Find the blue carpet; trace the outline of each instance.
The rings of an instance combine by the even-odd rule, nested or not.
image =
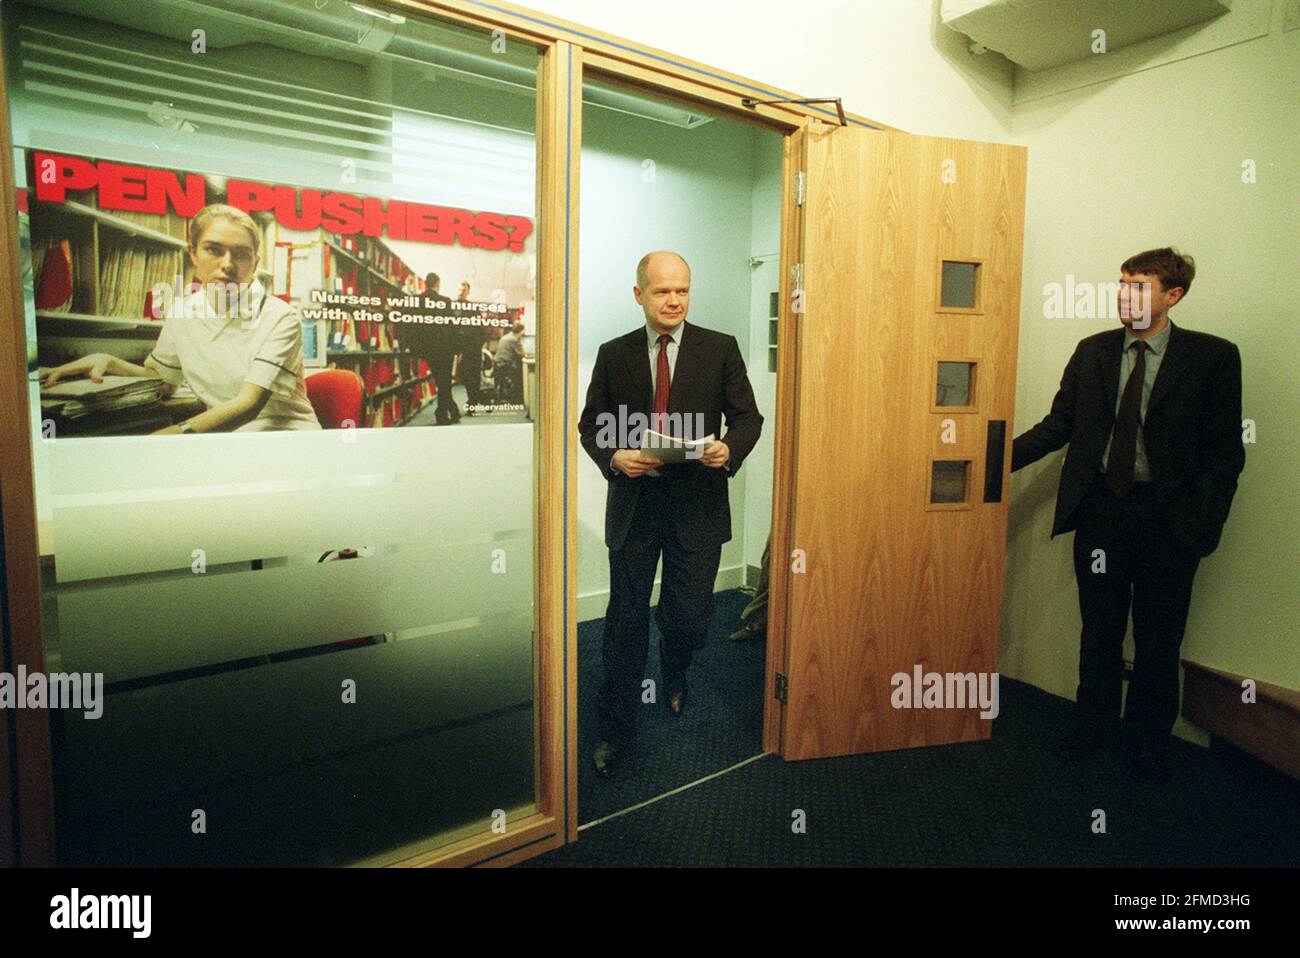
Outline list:
[[[1300,867],[1300,784],[1227,745],[1207,749],[1176,739],[1171,744],[1169,780],[1162,786],[1134,784],[1123,750],[1104,751],[1075,766],[1057,757],[1052,744],[1070,726],[1075,710],[1072,702],[1004,677],[1000,682],[1001,708],[990,741],[790,763],[771,755],[676,795],[583,831],[577,842],[523,863],[520,867],[763,867],[850,866],[883,867]],[[600,621],[580,625],[580,822],[590,821],[760,752],[763,642],[728,643],[724,636],[733,628],[746,596],[721,593],[709,643],[692,666],[692,698],[682,719],[671,720],[662,703],[644,708],[639,741],[620,778],[604,781],[590,769],[599,665]],[[790,827],[797,809],[806,815],[807,833],[797,835]],[[1105,833],[1094,832],[1097,809],[1105,814]]]
[[[739,626],[739,616],[750,597],[738,589],[716,594],[715,610],[706,646],[695,654],[687,678],[689,689],[686,709],[679,718],[670,716],[663,693],[658,646],[660,635],[651,615],[650,647],[645,676],[656,682],[656,702],[640,705],[637,737],[613,776],[604,779],[595,770],[591,758],[599,739],[598,696],[602,676],[601,657],[603,618],[580,623],[578,627],[579,789],[579,823],[590,822],[727,767],[762,752],[764,641],[729,642],[726,637]]]

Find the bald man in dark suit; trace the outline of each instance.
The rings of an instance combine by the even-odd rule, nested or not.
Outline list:
[[[663,577],[656,621],[662,635],[663,692],[671,715],[680,715],[686,704],[686,674],[694,652],[704,645],[713,608],[713,590],[723,544],[731,539],[727,478],[735,475],[760,436],[762,424],[736,338],[687,323],[691,277],[688,263],[677,253],[661,251],[645,255],[638,265],[634,297],[644,312],[646,324],[600,346],[579,427],[583,446],[608,482],[605,533],[610,565],[610,599],[605,619],[603,648],[604,682],[600,695],[600,742],[593,757],[598,772],[608,776],[633,738],[649,642],[649,605],[656,565],[663,554]],[[698,457],[670,465],[642,452],[637,430],[607,429],[610,424],[628,423],[634,413],[650,418],[657,414],[693,433],[679,438],[700,439],[721,434],[724,415],[727,433],[705,445]]]

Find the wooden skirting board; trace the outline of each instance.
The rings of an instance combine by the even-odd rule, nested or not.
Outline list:
[[[1255,702],[1243,702],[1243,684],[1249,678],[1184,660],[1185,673],[1182,714],[1188,721],[1259,758],[1293,778],[1300,780],[1300,691],[1255,680]]]

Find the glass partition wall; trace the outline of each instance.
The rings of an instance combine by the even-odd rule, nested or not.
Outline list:
[[[539,50],[512,38],[379,5],[325,0],[139,0],[133,4],[44,0],[2,5],[21,241],[31,246],[27,312],[35,485],[41,540],[46,672],[80,676],[83,709],[50,709],[58,862],[71,865],[309,865],[392,862],[535,811],[534,526],[536,94]]]

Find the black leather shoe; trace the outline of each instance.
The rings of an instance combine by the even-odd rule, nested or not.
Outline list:
[[[686,688],[670,693],[668,697],[668,709],[673,716],[680,716],[684,710],[687,695]]]
[[[612,744],[602,740],[598,745],[593,756],[595,766],[598,773],[605,777],[609,777],[616,765],[619,757],[618,749]]]
[[[765,632],[765,625],[762,623],[754,623],[752,622],[745,625],[733,632],[728,637],[728,641],[744,641],[756,638],[762,638]]]

